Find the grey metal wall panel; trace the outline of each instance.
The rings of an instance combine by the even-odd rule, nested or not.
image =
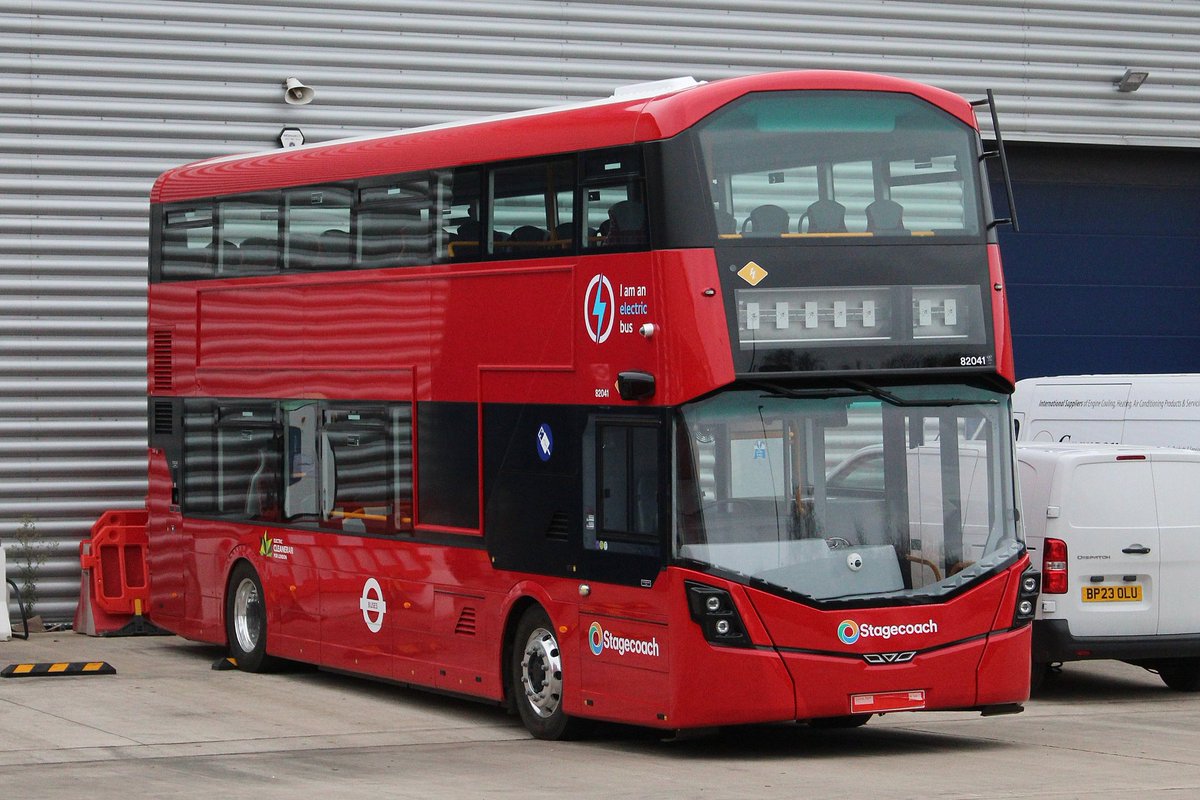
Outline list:
[[[687,74],[703,80],[774,69],[819,68],[870,70],[920,79],[969,96],[994,88],[1009,139],[1195,148],[1200,140],[1200,5],[1194,0],[1047,0],[1020,3],[871,0],[706,0],[629,2],[534,0],[230,0],[221,3],[168,0],[0,0],[0,540],[10,543],[23,514],[31,515],[54,552],[45,569],[43,612],[52,619],[69,619],[77,597],[77,544],[102,509],[142,504],[144,490],[146,197],[154,177],[168,166],[213,155],[273,147],[283,126],[301,127],[309,142],[608,95],[615,85]],[[282,103],[281,81],[294,75],[317,90],[316,102],[299,108]],[[1149,82],[1135,94],[1116,93],[1112,82],[1128,66],[1151,70]]]

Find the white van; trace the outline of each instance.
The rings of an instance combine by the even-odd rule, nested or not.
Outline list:
[[[1152,445],[1180,448],[1200,449],[1200,374],[1161,374],[1157,375],[1088,375],[1033,378],[1018,381],[1013,399],[1013,411],[1017,442],[1068,442]]]
[[[1018,444],[1017,449],[1025,535],[1032,559],[1042,569],[1042,592],[1033,631],[1034,684],[1038,683],[1050,663],[1085,659],[1119,659],[1155,670],[1170,689],[1200,691],[1200,509],[1200,452],[1157,447],[1066,444]]]

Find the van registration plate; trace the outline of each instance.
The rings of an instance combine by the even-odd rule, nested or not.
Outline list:
[[[1124,584],[1122,585],[1098,585],[1082,587],[1082,602],[1140,602],[1143,598],[1142,584]]]

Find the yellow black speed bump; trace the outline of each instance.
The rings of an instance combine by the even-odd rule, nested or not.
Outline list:
[[[12,664],[0,671],[1,678],[92,675],[109,675],[116,674],[115,668],[106,662],[59,662]]]

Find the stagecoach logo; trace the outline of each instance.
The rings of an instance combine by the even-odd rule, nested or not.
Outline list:
[[[294,553],[294,548],[288,545],[284,544],[282,539],[274,538],[271,536],[269,531],[264,531],[260,544],[259,552],[260,556],[286,561],[290,555]]]
[[[372,633],[378,633],[382,627],[384,615],[387,609],[386,601],[384,601],[380,584],[375,578],[368,578],[364,585],[359,605],[363,615],[364,622]]]
[[[600,623],[594,621],[589,628],[589,645],[593,655],[599,656],[607,649],[613,651],[620,656],[630,653],[655,657],[659,657],[660,649],[656,636],[650,640],[637,639],[615,635],[611,632],[604,630]]]
[[[597,343],[604,343],[611,334],[615,318],[614,307],[614,292],[611,284],[605,276],[598,274],[592,278],[585,293],[584,311],[585,315],[585,324],[590,338]]]
[[[938,633],[938,625],[933,619],[924,622],[893,625],[883,625],[859,624],[852,620],[844,620],[838,625],[837,632],[838,637],[843,644],[852,645],[861,639],[874,638],[887,640],[893,637],[898,636]]]

